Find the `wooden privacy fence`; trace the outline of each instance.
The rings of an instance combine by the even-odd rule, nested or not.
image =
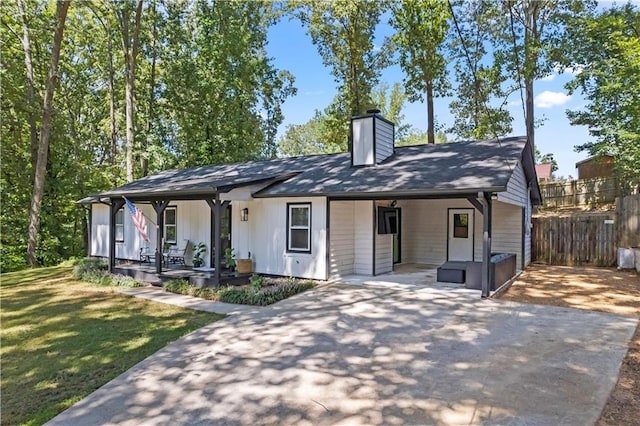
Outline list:
[[[616,229],[616,212],[611,213],[581,213],[568,216],[550,216],[533,218],[532,241],[532,261],[555,265],[581,265],[586,264],[600,266],[612,266],[616,264],[616,250],[617,246]]]
[[[594,206],[606,204],[613,204],[618,194],[617,180],[613,177],[604,177],[602,178],[581,179],[564,182],[554,182],[540,185],[544,206],[546,208],[556,208],[582,206]]]
[[[616,211],[618,214],[617,222],[618,234],[618,247],[622,247],[626,248],[633,247],[640,247],[640,194],[636,194],[620,198],[616,200]]]
[[[533,218],[532,241],[532,261],[542,263],[561,265],[580,265],[615,266],[617,261],[617,248],[640,247],[640,193],[616,199],[616,210],[609,212],[579,212],[565,215],[537,217]]]

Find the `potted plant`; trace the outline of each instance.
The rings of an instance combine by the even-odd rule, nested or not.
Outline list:
[[[230,272],[234,272],[236,266],[236,262],[235,258],[234,249],[229,247],[225,249],[225,257],[227,268],[228,268]]]
[[[198,244],[193,247],[193,266],[196,267],[201,267],[205,264],[204,257],[203,257],[207,250],[206,246],[203,242],[199,242]]]

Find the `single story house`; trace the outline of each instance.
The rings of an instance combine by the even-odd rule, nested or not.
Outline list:
[[[256,273],[325,280],[353,274],[376,275],[391,272],[397,263],[441,264],[447,261],[482,261],[483,280],[489,275],[489,253],[498,251],[516,254],[517,269],[523,269],[530,263],[531,207],[541,202],[531,146],[526,137],[510,137],[488,140],[402,147],[394,146],[394,125],[373,110],[365,115],[351,118],[350,152],[277,159],[164,171],[84,199],[81,203],[90,204],[89,255],[108,257],[111,269],[115,268],[115,259],[139,260],[141,248],[146,244],[124,208],[124,197],[132,201],[149,219],[151,244],[158,253],[162,253],[162,242],[180,245],[188,240],[195,244],[202,241],[208,248],[206,265],[220,279],[224,249],[232,246],[238,258],[251,258]],[[156,272],[162,272],[162,262],[156,257]],[[483,295],[489,295],[484,280]]]

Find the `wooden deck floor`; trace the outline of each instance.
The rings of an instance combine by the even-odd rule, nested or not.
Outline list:
[[[188,280],[190,284],[200,287],[211,287],[231,285],[242,285],[249,282],[251,274],[237,274],[231,275],[226,271],[222,271],[220,282],[216,282],[216,278],[213,269],[207,270],[195,270],[191,267],[183,265],[163,265],[162,274],[156,274],[155,264],[147,263],[128,262],[116,265],[113,272],[119,274],[130,276],[140,281],[159,286],[168,281],[178,279]]]

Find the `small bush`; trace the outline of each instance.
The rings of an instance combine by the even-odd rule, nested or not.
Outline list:
[[[129,288],[134,287],[140,287],[144,285],[132,277],[118,274],[110,275],[110,285],[121,287],[125,287]]]
[[[189,294],[190,286],[188,282],[184,280],[177,279],[168,281],[163,284],[163,288],[167,291],[178,294]]]
[[[94,258],[85,258],[78,261],[77,262],[73,269],[73,274],[76,279],[87,280],[83,277],[88,274],[92,274],[102,272],[106,273],[108,268],[108,264],[106,260],[102,259]]]
[[[265,283],[265,278],[262,276],[254,273],[251,277],[251,287],[257,290],[263,287]]]
[[[108,273],[108,264],[106,260],[94,258],[85,258],[77,261],[73,269],[73,275],[76,279],[100,285],[111,285],[121,287],[138,287],[143,286],[143,284],[131,277],[123,275],[113,275]]]

